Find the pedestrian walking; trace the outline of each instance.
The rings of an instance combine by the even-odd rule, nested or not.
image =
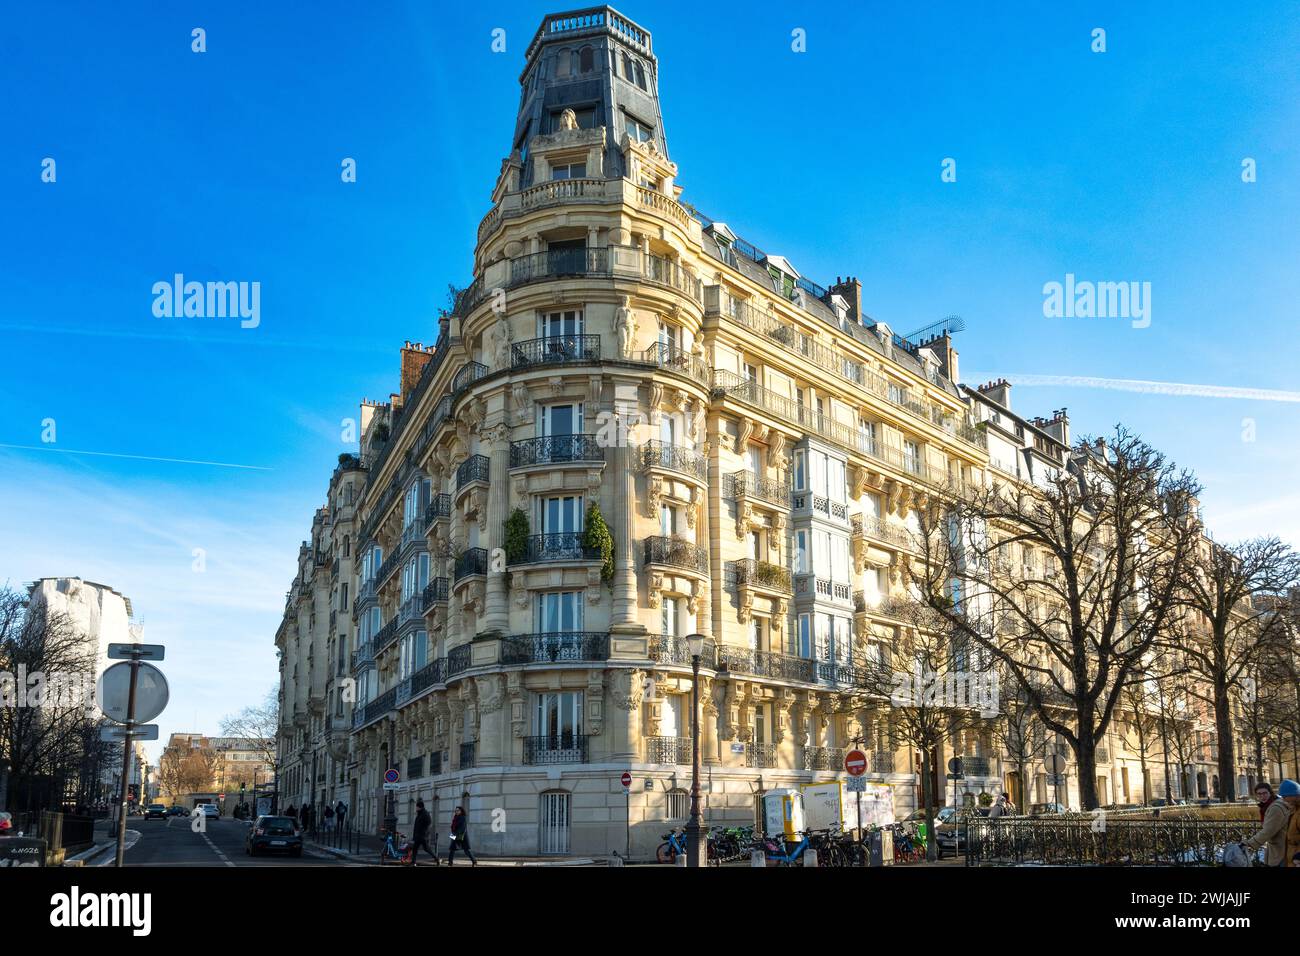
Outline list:
[[[326,803],[322,815],[322,828],[327,834],[333,832],[334,828],[334,812],[333,807],[330,803]]]
[[[412,841],[411,842],[411,865],[415,866],[419,851],[422,846],[432,857],[435,865],[440,864],[436,850],[429,846],[428,836],[432,826],[432,818],[426,809],[422,799],[417,799]]]
[[[453,865],[455,854],[458,848],[463,851],[471,861],[472,865],[477,866],[477,861],[469,844],[467,829],[467,816],[462,806],[456,806],[451,822],[451,831],[448,858],[448,866]]]
[[[298,814],[296,808],[292,803],[285,812],[286,816],[298,823]]]
[[[308,831],[312,829],[314,821],[314,811],[311,803],[305,803],[301,809],[302,827],[304,831]]]
[[[1266,849],[1265,865],[1276,867],[1286,867],[1286,840],[1291,818],[1296,805],[1300,803],[1300,786],[1291,780],[1285,780],[1281,786],[1281,791],[1289,799],[1278,799],[1267,784],[1261,784],[1257,789],[1257,794],[1266,790],[1270,799],[1261,804],[1264,814],[1261,829],[1245,842],[1246,848],[1252,855],[1262,847]]]
[[[1014,812],[1014,806],[1009,799],[1007,794],[1003,792],[990,810],[989,815],[989,819],[996,819]]]
[[[341,798],[338,802],[335,813],[335,821],[338,832],[343,833],[345,826],[345,817],[348,811],[348,806]]]

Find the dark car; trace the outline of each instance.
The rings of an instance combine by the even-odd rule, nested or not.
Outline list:
[[[189,814],[184,807],[177,805],[172,805],[167,812],[167,816],[176,816],[187,817]]]
[[[250,826],[246,840],[246,853],[251,856],[255,856],[262,852],[285,852],[297,857],[302,855],[303,843],[301,834],[292,818],[285,816],[261,816]]]
[[[166,807],[161,804],[151,804],[146,808],[145,813],[146,819],[161,819],[165,818],[167,811]]]
[[[973,817],[989,817],[990,808],[980,807],[978,808],[964,808],[948,815],[946,819],[936,824],[936,838],[937,855],[941,860],[946,853],[956,854],[964,848],[967,822]]]

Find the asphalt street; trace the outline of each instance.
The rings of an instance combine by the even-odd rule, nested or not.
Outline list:
[[[125,852],[124,863],[128,866],[192,866],[197,867],[230,866],[284,867],[349,865],[331,857],[313,854],[309,849],[299,858],[284,855],[251,857],[247,855],[244,842],[248,829],[248,823],[229,819],[206,820],[203,832],[195,832],[189,817],[170,817],[162,820],[132,818],[128,823],[128,829],[140,833],[139,839]],[[112,865],[112,851],[104,857]]]

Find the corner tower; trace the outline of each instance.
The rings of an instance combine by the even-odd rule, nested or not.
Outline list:
[[[604,6],[546,16],[530,44],[521,76],[521,98],[508,166],[513,166],[515,178],[508,188],[517,189],[557,178],[627,179],[654,182],[676,173],[669,162],[658,90],[658,66],[649,32],[610,7]]]

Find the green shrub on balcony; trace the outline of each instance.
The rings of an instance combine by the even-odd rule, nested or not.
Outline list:
[[[592,503],[587,511],[583,543],[585,547],[597,552],[600,556],[602,581],[609,583],[614,575],[613,540],[607,525],[597,504]]]
[[[755,565],[755,577],[757,581],[761,585],[778,589],[790,590],[792,586],[792,578],[790,570],[782,566],[766,562],[758,561]]]
[[[523,560],[526,556],[530,529],[530,523],[526,512],[520,508],[515,508],[507,519],[504,526],[504,548],[508,564],[513,564]]]

